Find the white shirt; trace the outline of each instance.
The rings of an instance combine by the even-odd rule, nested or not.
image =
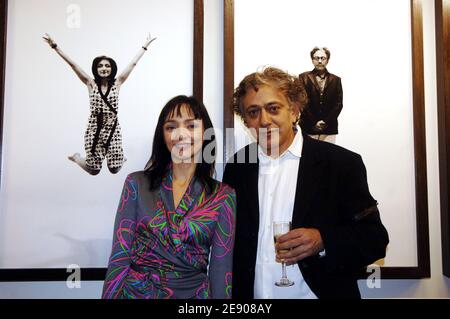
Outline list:
[[[279,298],[288,299],[318,299],[305,282],[297,264],[287,266],[287,277],[296,284],[289,287],[278,287],[273,284],[280,279],[282,274],[282,265],[275,261],[275,252],[272,221],[292,221],[299,165],[303,141],[299,128],[295,137],[289,148],[276,159],[269,157],[258,146],[259,172],[258,181],[259,203],[259,211],[260,215],[254,289],[254,298],[259,299],[275,299]]]

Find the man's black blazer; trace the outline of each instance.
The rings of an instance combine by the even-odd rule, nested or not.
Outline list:
[[[303,133],[310,134],[324,134],[328,135],[333,134],[338,134],[338,121],[337,119],[343,107],[343,93],[342,89],[341,78],[333,74],[327,72],[327,78],[323,92],[320,91],[320,88],[315,78],[315,74],[314,70],[309,72],[305,72],[299,75],[299,79],[303,82],[308,96],[308,103],[302,108],[300,122]],[[321,131],[316,131],[314,127],[319,120],[325,121],[326,125],[325,129]]]
[[[297,262],[306,282],[318,298],[361,298],[357,283],[357,277],[366,266],[385,256],[385,250],[389,240],[387,232],[380,219],[377,204],[369,192],[365,168],[360,155],[330,143],[314,140],[306,136],[303,143],[302,155],[300,160],[295,199],[287,198],[285,200],[295,200],[292,223],[293,228],[305,227],[318,229],[323,239],[326,255],[321,258],[318,254]],[[257,147],[255,142],[236,153],[226,166],[223,181],[235,189],[237,197],[237,219],[234,254],[233,273],[233,298],[250,299],[254,297],[254,283],[259,224],[258,175]]]

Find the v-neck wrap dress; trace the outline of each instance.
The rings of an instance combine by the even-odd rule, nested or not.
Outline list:
[[[93,170],[101,170],[102,164],[106,156],[109,169],[119,169],[123,166],[124,158],[122,144],[121,128],[118,121],[119,86],[115,84],[108,87],[107,93],[103,93],[98,85],[95,84],[90,94],[90,116],[84,139],[85,141],[86,163],[87,167]]]
[[[231,298],[232,266],[235,226],[235,215],[236,203],[234,190],[225,184],[216,181],[214,189],[208,194],[202,183],[194,177],[190,183],[178,206],[174,208],[172,186],[172,172],[169,168],[160,187],[150,192],[148,177],[142,171],[130,174],[126,179],[116,217],[111,255],[103,290],[103,298],[144,298],[148,299],[161,298],[192,299]]]

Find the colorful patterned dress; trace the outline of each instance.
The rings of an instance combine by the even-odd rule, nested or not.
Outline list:
[[[115,84],[111,86],[109,86],[105,95],[97,85],[94,86],[90,94],[90,115],[87,129],[84,138],[85,142],[86,164],[91,170],[101,170],[102,164],[106,156],[109,169],[121,169],[124,159],[122,144],[121,128],[118,121],[118,117],[119,87]]]
[[[232,260],[234,240],[236,203],[234,190],[225,184],[216,182],[214,190],[208,194],[200,182],[194,176],[178,206],[174,209],[172,186],[172,171],[168,170],[159,189],[150,192],[148,179],[144,172],[131,173],[126,179],[116,218],[112,250],[103,290],[103,298],[167,298],[188,299],[231,298],[232,268]]]

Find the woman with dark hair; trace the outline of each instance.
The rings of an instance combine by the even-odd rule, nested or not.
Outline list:
[[[92,66],[93,79],[88,75],[73,61],[66,55],[47,33],[43,38],[56,53],[60,56],[68,63],[79,78],[88,87],[90,102],[90,115],[87,129],[85,133],[85,146],[86,158],[81,157],[79,153],[75,153],[67,158],[79,165],[82,169],[92,175],[97,175],[100,171],[106,156],[108,168],[113,175],[120,170],[125,160],[123,155],[121,129],[117,117],[118,110],[119,92],[121,86],[126,80],[140,59],[147,50],[148,46],[156,39],[149,34],[144,44],[136,56],[116,79],[117,69],[116,63],[112,58],[105,56],[96,57],[93,61]]]
[[[152,154],[145,170],[128,175],[124,186],[115,221],[112,250],[103,290],[103,298],[169,298],[186,299],[231,298],[232,262],[232,254],[234,243],[235,217],[235,192],[230,187],[213,179],[216,141],[211,121],[204,105],[193,97],[177,96],[169,101],[164,107],[160,115],[154,136]],[[204,136],[212,136],[208,140]]]

